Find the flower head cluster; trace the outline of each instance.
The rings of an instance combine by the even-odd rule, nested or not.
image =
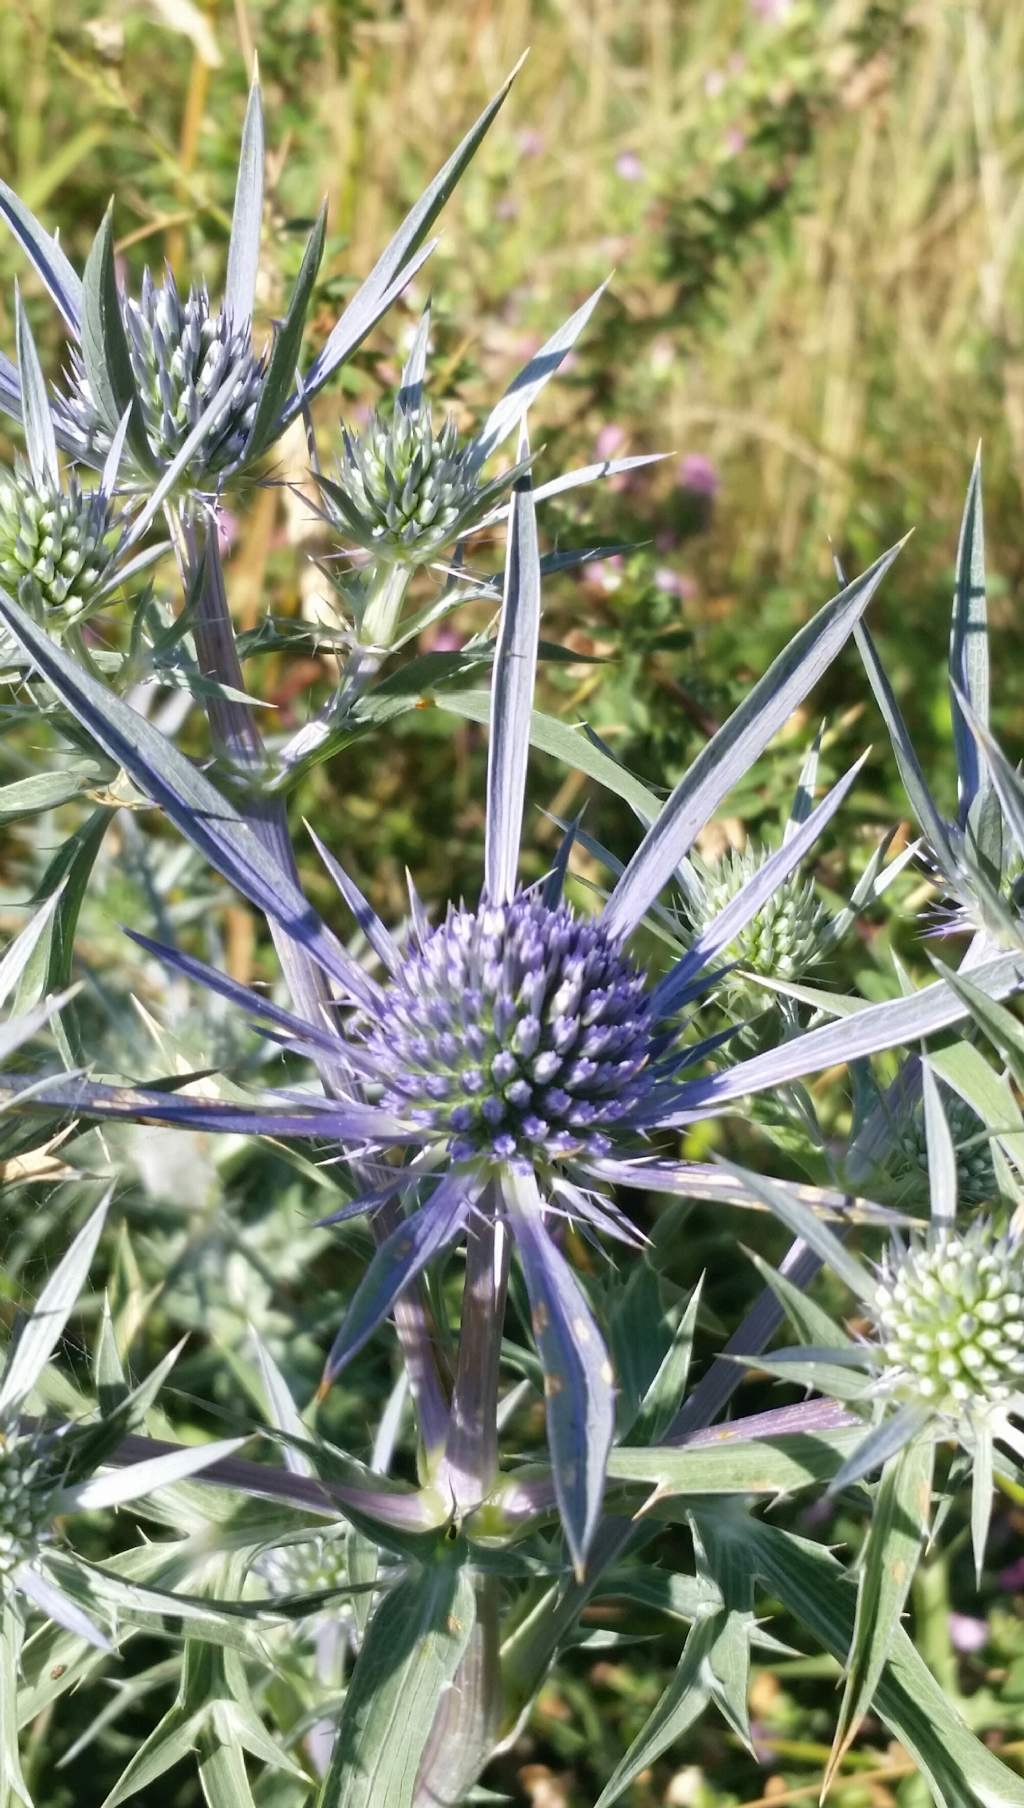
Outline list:
[[[461,442],[454,420],[450,416],[436,433],[428,409],[421,403],[407,407],[400,398],[390,416],[375,410],[362,434],[356,437],[343,428],[343,449],[336,480],[325,493],[335,510],[337,528],[380,557],[409,564],[430,562],[491,504],[495,486],[480,482],[480,458],[473,442]]]
[[[346,1538],[343,1527],[339,1536],[312,1532],[308,1538],[276,1546],[264,1553],[259,1560],[259,1569],[272,1593],[276,1595],[304,1595],[346,1586],[348,1575]]]
[[[577,1152],[598,1156],[608,1151],[611,1131],[637,1106],[651,1087],[652,1005],[643,974],[599,921],[580,920],[563,902],[551,908],[535,895],[520,893],[508,905],[450,909],[439,927],[424,933],[362,1032],[367,1071],[383,1084],[383,1107],[422,1126],[425,1141],[448,1138],[455,1159],[550,1159]]]
[[[1000,1234],[989,1220],[979,1219],[964,1233],[949,1231],[928,1245],[918,1244],[886,1262],[874,1302],[878,1336],[890,1388],[918,1397],[939,1412],[958,1417],[966,1408],[1002,1405],[1024,1386],[1024,1250],[1013,1234]]]
[[[249,320],[237,328],[227,308],[214,314],[205,285],[193,285],[183,301],[170,270],[160,284],[145,270],[140,297],[118,296],[146,438],[157,466],[167,466],[181,450],[216,396],[224,396],[224,408],[197,449],[184,475],[195,484],[209,484],[241,463],[249,440],[266,369],[266,357],[254,353]],[[110,428],[94,397],[80,349],[71,351],[68,392],[55,398],[55,424],[80,457],[92,463],[103,461],[111,442]]]
[[[755,917],[743,928],[729,952],[731,957],[756,974],[784,980],[798,980],[820,965],[829,951],[831,915],[817,895],[813,881],[794,871],[776,887]],[[690,864],[699,885],[699,901],[686,901],[692,929],[697,933],[726,907],[756,875],[767,856],[766,851],[751,845],[741,851],[731,850],[713,865],[691,857]]]
[[[14,1572],[24,1563],[31,1562],[48,1539],[54,1508],[55,1479],[52,1467],[52,1441],[38,1434],[22,1435],[14,1427],[0,1433],[0,1606],[9,1590]]]
[[[84,490],[72,474],[63,485],[58,479],[38,476],[19,457],[12,471],[0,472],[0,579],[33,615],[60,608],[68,617],[83,614],[104,588],[113,568],[115,553],[110,537],[115,530],[110,497],[100,489]]]
[[[996,1189],[996,1179],[990,1144],[985,1136],[983,1124],[974,1111],[957,1095],[946,1093],[942,1101],[956,1156],[957,1195],[962,1205],[980,1205],[991,1199]],[[923,1107],[919,1104],[893,1125],[893,1139],[885,1161],[887,1173],[905,1189],[927,1188],[929,1159]]]

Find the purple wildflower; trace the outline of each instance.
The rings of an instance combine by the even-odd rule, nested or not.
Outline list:
[[[683,457],[678,465],[677,474],[680,485],[696,494],[712,498],[716,495],[721,486],[721,477],[715,465],[705,456],[699,453],[691,453]]]

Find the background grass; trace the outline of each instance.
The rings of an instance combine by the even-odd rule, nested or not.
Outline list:
[[[585,715],[649,784],[669,785],[744,684],[832,588],[831,547],[855,570],[910,527],[916,529],[873,614],[909,722],[948,798],[953,767],[943,725],[946,623],[958,519],[974,443],[983,438],[996,662],[996,723],[1012,753],[1020,744],[1023,405],[1024,9],[1016,3],[762,0],[407,0],[407,4],[152,0],[151,5],[3,0],[0,11],[0,170],[81,260],[111,190],[122,256],[220,277],[250,54],[258,47],[271,135],[263,313],[275,314],[320,195],[329,196],[331,235],[311,335],[322,340],[350,283],[365,272],[399,214],[527,44],[533,48],[512,99],[445,217],[443,243],[428,269],[436,322],[433,397],[473,421],[517,365],[612,267],[614,281],[587,340],[539,412],[540,475],[611,452],[670,450],[666,463],[546,514],[549,544],[630,543],[635,549],[550,587],[550,636],[609,663],[546,672],[547,705],[571,721]],[[321,1327],[338,1309],[329,1289],[309,1324],[303,1278],[322,1255],[300,1180],[272,1158],[201,1167],[155,1179],[127,1137],[122,1158],[139,1185],[126,1210],[149,1272],[167,1275],[161,1322],[207,1333],[182,1376],[182,1394],[216,1415],[229,1411],[245,1321],[257,1317],[298,1375],[315,1376]],[[482,838],[482,737],[428,711],[311,778],[301,799],[386,915],[400,911],[406,864],[428,897],[474,885]],[[632,1808],[706,1808],[815,1800],[835,1708],[834,1673],[823,1661],[793,1658],[761,1669],[755,1689],[756,1755],[710,1726],[632,1791]],[[544,1692],[528,1729],[492,1781],[534,1808],[587,1804],[663,1688],[677,1652],[661,1630],[648,1644],[576,1655]],[[927,1569],[916,1601],[918,1635],[946,1683],[1003,1743],[1024,1735],[1024,1626],[1011,1578],[1022,1522],[1008,1502],[997,1527],[996,1568],[967,1629],[949,1614],[974,1599],[959,1552]],[[316,609],[324,585],[294,555],[317,547],[307,507],[282,487],[255,493],[227,569],[240,622]],[[833,767],[871,739],[879,745],[842,845],[826,856],[820,875],[840,886],[857,854],[905,811],[854,654],[829,679]],[[146,884],[129,821],[101,857],[97,904],[83,917],[83,955],[113,1025],[120,993],[140,983],[109,930],[143,912]],[[326,436],[341,411],[356,419],[394,379],[425,280],[317,409]],[[870,1724],[835,1795],[844,1808],[919,1808],[918,1785]],[[810,723],[795,722],[722,832],[736,839],[780,821]],[[0,342],[12,346],[11,279],[21,274],[52,371],[61,357],[55,323],[6,238],[0,244]],[[297,720],[322,667],[263,661],[260,682],[284,721]],[[54,1773],[45,1727],[33,1744],[47,1808],[92,1808],[91,1780]],[[217,917],[228,963],[243,977],[264,959],[247,912],[232,905]],[[533,795],[558,815],[578,802],[577,782],[539,759]],[[39,845],[15,830],[1,852],[7,894],[21,895]],[[748,1282],[733,1262],[711,1287],[712,1310],[727,1322]],[[355,1436],[366,1409],[355,1393],[338,1404],[335,1434]],[[626,849],[632,825],[605,804],[602,837]],[[159,1799],[193,1808],[196,1785],[176,1773]],[[534,871],[543,870],[548,823],[533,819]],[[866,940],[858,979],[870,985],[878,938]],[[702,1225],[700,1252],[721,1247],[722,1226]],[[281,475],[301,473],[302,446],[292,445]],[[385,1388],[386,1357],[360,1377]],[[36,1235],[18,1245],[31,1277]]]

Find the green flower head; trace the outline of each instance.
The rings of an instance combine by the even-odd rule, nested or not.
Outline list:
[[[940,1413],[956,1418],[975,1410],[1004,1405],[1024,1386],[1024,1249],[1016,1236],[998,1231],[988,1219],[978,1219],[966,1232],[947,1231],[930,1244],[916,1244],[885,1262],[874,1302],[874,1312],[884,1365],[884,1378],[890,1389],[921,1401]]]

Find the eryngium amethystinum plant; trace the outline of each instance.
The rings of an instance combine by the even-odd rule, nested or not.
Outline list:
[[[295,1312],[324,1362],[320,1389],[306,1411],[263,1338],[233,1350],[216,1399],[240,1437],[263,1425],[263,1460],[237,1456],[233,1440],[175,1442],[154,1401],[176,1351],[133,1390],[124,1363],[146,1301],[130,1229],[100,1244],[104,1206],[69,1245],[16,1334],[0,1388],[0,1805],[33,1803],[17,1740],[106,1676],[113,1645],[124,1702],[145,1713],[169,1666],[130,1673],[137,1631],[173,1632],[176,1694],[111,1785],[105,1808],[151,1792],[174,1765],[192,1763],[211,1808],[267,1800],[334,1808],[468,1803],[561,1656],[614,1595],[688,1624],[675,1678],[603,1785],[598,1808],[613,1804],[710,1707],[747,1742],[751,1654],[775,1643],[754,1610],[763,1592],[847,1672],[829,1774],[838,1773],[869,1706],[893,1729],[938,1805],[1024,1808],[1024,1783],[964,1725],[900,1623],[931,1521],[939,1538],[971,1472],[970,1515],[980,1565],[996,1482],[1020,1478],[1022,1035],[1011,1005],[1024,965],[1001,843],[1024,845],[1020,783],[987,732],[978,472],[972,480],[954,605],[953,682],[963,794],[955,825],[932,807],[862,621],[895,548],[807,620],[662,802],[591,741],[535,708],[543,574],[535,503],[609,467],[534,482],[524,417],[588,318],[584,303],[466,444],[428,418],[422,392],[429,324],[421,320],[398,399],[319,485],[342,552],[371,555],[353,613],[353,660],[301,749],[262,740],[233,629],[211,504],[249,472],[412,278],[427,230],[500,105],[504,89],[429,187],[295,389],[299,341],[323,246],[318,223],[286,318],[269,348],[251,338],[261,211],[262,124],[257,88],[248,106],[223,305],[146,277],[137,303],[117,287],[108,217],[80,282],[60,248],[6,188],[1,208],[59,306],[74,339],[64,385],[50,401],[20,312],[20,369],[3,367],[4,404],[24,421],[28,461],[9,481],[21,509],[0,595],[0,620],[19,650],[18,697],[104,775],[89,821],[45,873],[36,914],[0,964],[0,999],[11,998],[0,1098],[26,1149],[60,1131],[66,1163],[52,1237],[119,1153],[117,1121],[225,1136],[220,1221],[246,1247],[234,1164],[290,1146],[305,1204],[339,1240],[362,1217],[377,1247],[345,1305],[310,1284]],[[489,670],[485,703],[431,681],[431,700],[487,723],[483,866],[475,896],[410,898],[403,920],[385,925],[332,847],[313,837],[356,933],[345,937],[308,902],[283,802],[310,745],[321,759],[423,701],[422,665],[379,684],[378,666],[417,626],[397,623],[407,584],[477,527],[507,522],[505,575],[458,591],[501,607],[455,671]],[[932,853],[974,936],[964,962],[874,1004],[826,990],[829,951],[913,856],[875,855],[839,917],[820,904],[806,862],[856,787],[859,761],[818,802],[815,748],[780,843],[717,874],[697,861],[696,840],[855,632],[860,636]],[[162,1070],[140,1085],[89,1057],[65,1013],[75,928],[106,831],[122,804],[150,804],[269,924],[283,985],[264,993],[202,958],[189,917],[134,938],[149,966],[259,1027],[265,1058],[242,1071],[197,1070],[155,1024]],[[210,720],[212,757],[193,761],[139,695],[119,695],[95,646],[67,629],[102,596],[106,527],[90,542],[56,447],[102,467],[102,506],[123,490],[131,513],[116,565],[127,592],[162,509],[179,562],[182,612],[153,641]],[[695,1270],[682,1291],[663,1271],[664,1227],[650,1240],[644,1196],[668,1199],[670,1229],[695,1202],[770,1211],[794,1240],[779,1270],[695,1385],[688,1379],[702,1292]],[[520,875],[532,744],[574,760],[633,806],[646,828],[605,897],[574,880],[577,849],[601,848],[573,824],[541,880]],[[679,1141],[765,1097],[781,1117],[817,1074],[830,1075],[833,1128],[802,1183],[681,1154]],[[855,1573],[761,1507],[820,1484],[869,1526]],[[113,1309],[101,1312],[90,1397],[56,1357],[89,1267],[107,1249]],[[904,1150],[908,1111],[924,1131],[931,1226],[873,1198],[863,1179]],[[752,1055],[736,1021],[736,967],[792,1005]],[[717,1426],[750,1364],[799,1390],[799,1400]],[[393,1320],[402,1373],[369,1440],[370,1372]],[[823,1266],[856,1302],[847,1329],[810,1295]],[[977,1125],[990,1167],[963,1185],[959,1119]],[[185,1210],[170,1299],[181,1302],[197,1227]],[[479,484],[484,460],[518,429],[511,469]],[[107,1753],[108,1708],[74,1746]],[[853,1078],[852,1118],[834,1075],[842,1066]],[[786,1316],[800,1343],[769,1350]],[[36,1234],[13,1208],[12,1246]],[[541,1401],[547,1448],[530,1448]],[[266,1086],[268,1045],[285,1072]]]

